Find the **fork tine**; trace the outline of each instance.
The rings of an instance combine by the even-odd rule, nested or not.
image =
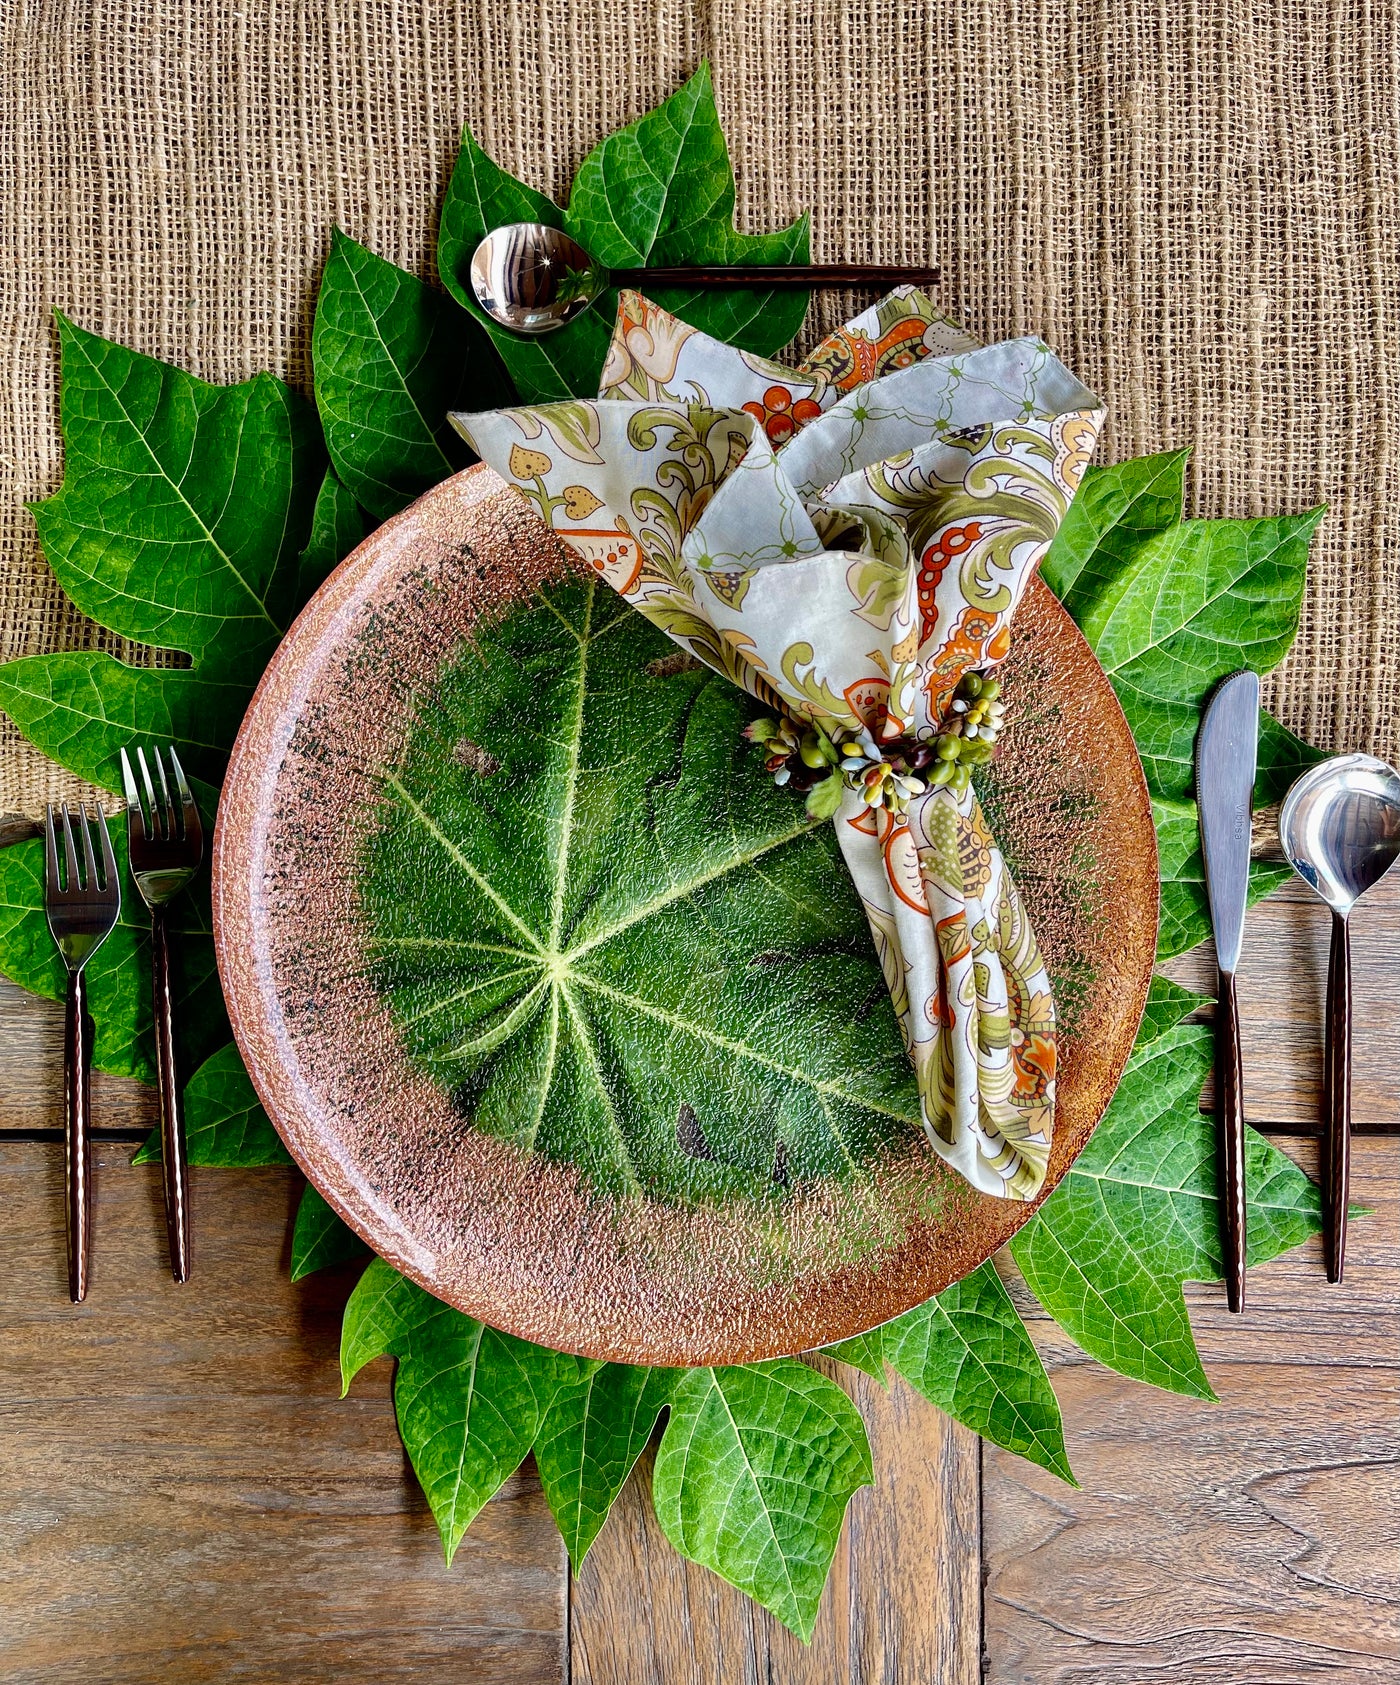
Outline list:
[[[162,804],[162,823],[164,836],[169,840],[176,838],[175,815],[170,795],[162,750],[157,746],[152,749],[157,777],[159,781]]]
[[[136,841],[143,842],[146,837],[146,825],[139,794],[127,750],[124,746],[120,751],[123,786],[127,808],[129,831]]]
[[[49,803],[46,809],[45,838],[46,894],[51,899],[60,894],[62,887],[59,870],[54,804]]]
[[[202,828],[198,809],[177,754],[173,746],[168,753],[177,790],[180,796],[184,835],[188,839],[202,842]]]
[[[164,813],[158,811],[154,790],[143,749],[138,747],[136,753],[145,794],[150,814],[150,832],[161,840],[166,840],[166,833],[163,822],[165,817]]]
[[[100,837],[103,873],[103,889],[109,892],[115,887],[120,898],[120,883],[110,833],[105,814],[99,809],[97,827]]]
[[[86,801],[79,803],[80,825],[83,847],[84,889],[94,890],[99,887],[98,869],[92,839],[91,822]]]
[[[83,887],[78,864],[72,827],[72,812],[66,801],[61,808],[64,837],[64,852],[67,875],[67,892],[72,893]]]

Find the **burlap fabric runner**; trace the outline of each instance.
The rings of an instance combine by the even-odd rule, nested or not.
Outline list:
[[[268,367],[309,392],[309,333],[316,282],[333,222],[397,263],[430,274],[436,211],[465,118],[503,164],[561,196],[582,153],[606,131],[648,109],[708,55],[738,171],[741,226],[769,227],[810,205],[818,257],[938,260],[946,303],[985,341],[1038,330],[1111,406],[1100,460],[1191,444],[1190,505],[1200,515],[1245,515],[1328,502],[1296,652],[1267,690],[1284,721],[1319,744],[1396,754],[1400,665],[1397,556],[1400,30],[1388,0],[1105,0],[747,0],[620,0],[611,6],[506,0],[6,0],[0,119],[0,656],[95,643],[144,659],[75,616],[48,575],[23,506],[61,478],[53,305],[95,330],[223,383]],[[0,812],[29,811],[72,785],[4,727],[0,742]],[[842,320],[853,301],[834,296],[820,305],[812,328]]]

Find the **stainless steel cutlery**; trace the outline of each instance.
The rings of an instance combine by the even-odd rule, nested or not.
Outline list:
[[[91,1226],[90,1073],[92,1050],[92,1030],[86,1007],[85,967],[117,924],[121,903],[120,884],[107,825],[99,807],[90,812],[86,802],[73,806],[47,807],[45,834],[45,898],[48,925],[67,971],[64,1055],[67,1243],[69,1292],[74,1303],[82,1302],[87,1292]]]
[[[938,270],[925,266],[845,264],[758,266],[693,265],[609,271],[562,230],[542,223],[516,223],[493,229],[477,246],[471,263],[470,282],[480,308],[497,323],[518,333],[536,336],[563,328],[613,286],[712,288],[811,288],[890,287],[902,284],[931,285],[938,280]]]
[[[1206,708],[1196,745],[1196,788],[1209,909],[1216,945],[1218,975],[1215,1070],[1220,1149],[1221,1238],[1229,1310],[1239,1313],[1244,1306],[1247,1222],[1243,1088],[1235,977],[1240,957],[1248,893],[1252,802],[1256,771],[1259,706],[1259,675],[1247,670],[1231,675],[1217,687]]]
[[[84,803],[48,807],[45,830],[45,900],[48,925],[68,973],[64,1040],[67,1245],[70,1298],[81,1303],[87,1292],[92,1220],[90,1068],[92,1056],[92,1025],[87,1011],[85,967],[119,921],[122,890],[107,822],[101,808]],[[202,863],[204,838],[198,809],[175,750],[153,749],[149,762],[144,749],[136,747],[134,768],[126,748],[120,754],[126,805],[129,863],[138,892],[150,911],[154,1028],[160,1109],[164,1195],[172,1277],[179,1283],[187,1279],[190,1269],[188,1181],[181,1092],[176,1057],[169,907]]]
[[[1372,756],[1355,754],[1331,757],[1306,772],[1291,786],[1280,812],[1279,833],[1284,853],[1298,874],[1331,909],[1332,924],[1325,1021],[1322,1196],[1327,1277],[1334,1284],[1342,1279],[1346,1245],[1350,1147],[1351,1001],[1349,919],[1354,905],[1400,859],[1400,772]],[[1196,788],[1208,900],[1216,946],[1219,980],[1216,1022],[1216,1111],[1219,1120],[1221,1223],[1226,1285],[1230,1311],[1243,1309],[1247,1226],[1242,1079],[1235,981],[1248,896],[1252,798],[1256,771],[1260,681],[1248,670],[1223,680],[1207,704],[1196,745]]]
[[[131,871],[138,890],[150,912],[154,1027],[161,1124],[163,1190],[172,1276],[177,1283],[187,1280],[190,1268],[188,1177],[181,1091],[175,1053],[169,904],[187,885],[203,859],[203,837],[199,813],[175,750],[153,750],[154,780],[143,749],[135,749],[139,786],[127,750],[121,751]]]
[[[1279,830],[1282,849],[1297,873],[1331,909],[1332,923],[1325,1024],[1322,1183],[1325,1258],[1329,1283],[1342,1280],[1346,1247],[1350,1152],[1351,985],[1349,919],[1356,902],[1386,873],[1400,854],[1400,775],[1386,763],[1364,754],[1335,756],[1308,770],[1290,789],[1280,812]]]

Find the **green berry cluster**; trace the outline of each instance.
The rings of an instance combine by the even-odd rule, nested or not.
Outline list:
[[[1005,705],[1000,699],[1001,687],[998,680],[969,671],[961,680],[952,699],[950,716],[934,743],[934,761],[923,774],[931,787],[946,786],[956,792],[964,791],[970,783],[973,769],[991,760],[1005,714]]]
[[[763,752],[765,766],[778,784],[807,794],[807,811],[817,820],[832,817],[841,803],[843,788],[852,790],[868,805],[903,814],[911,799],[930,788],[945,787],[957,793],[968,789],[974,768],[991,761],[1005,712],[999,680],[971,671],[963,676],[953,695],[948,720],[934,741],[907,739],[877,743],[867,727],[838,743],[817,726],[800,725],[788,718],[759,717],[746,727],[743,734]]]

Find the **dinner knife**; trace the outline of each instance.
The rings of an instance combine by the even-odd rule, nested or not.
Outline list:
[[[1256,774],[1259,709],[1259,678],[1247,669],[1228,677],[1216,688],[1206,708],[1196,743],[1196,789],[1208,901],[1216,948],[1218,972],[1215,1053],[1215,1105],[1219,1124],[1221,1229],[1229,1311],[1241,1312],[1244,1300],[1247,1217],[1246,1213],[1244,1111],[1235,976],[1240,956],[1248,892],[1252,801]]]

